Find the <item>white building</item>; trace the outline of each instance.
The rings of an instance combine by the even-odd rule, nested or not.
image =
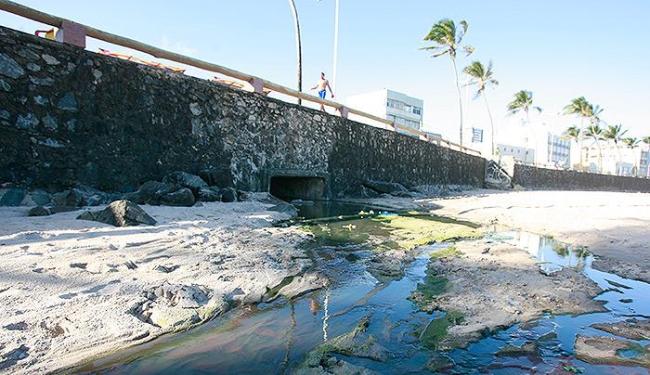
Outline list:
[[[392,121],[397,124],[419,130],[421,129],[423,121],[423,100],[412,97],[392,90],[382,89],[382,90],[351,96],[347,98],[346,102],[348,106],[374,115]]]
[[[536,164],[542,166],[566,169],[571,168],[571,141],[561,136],[550,132],[546,132],[546,142],[537,145],[537,155]]]
[[[498,157],[497,161],[505,161],[507,164],[507,160],[512,159],[516,162],[522,164],[533,165],[535,162],[535,150],[531,148],[524,147],[516,145],[502,144],[498,144],[495,146]]]
[[[631,149],[622,143],[616,144],[612,142],[600,142],[597,144],[591,140],[587,139],[582,141],[582,164],[584,169],[590,172],[614,175],[633,176],[639,176],[646,177],[648,174],[648,152],[641,146]]]

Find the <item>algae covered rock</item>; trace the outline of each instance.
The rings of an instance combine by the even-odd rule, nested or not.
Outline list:
[[[586,362],[600,364],[608,364],[639,365],[650,369],[650,345],[644,346],[637,343],[612,337],[589,337],[578,335],[575,342],[575,352],[577,358]]]
[[[131,313],[144,322],[169,330],[173,331],[186,329],[194,325],[205,321],[227,310],[228,305],[222,296],[213,294],[208,288],[197,285],[185,285],[165,283],[144,292],[145,301],[131,309]]]
[[[308,353],[305,360],[297,370],[296,373],[305,374],[374,374],[374,372],[362,367],[354,366],[347,362],[333,357],[332,353],[342,354],[346,356],[364,358],[380,362],[385,362],[388,358],[388,350],[380,344],[374,336],[366,332],[370,324],[370,317],[363,317],[352,331],[336,337],[315,348],[314,350]]]

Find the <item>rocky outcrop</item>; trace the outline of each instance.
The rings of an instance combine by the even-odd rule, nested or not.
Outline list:
[[[120,200],[111,203],[105,209],[98,211],[87,211],[79,215],[76,219],[95,221],[120,227],[125,226],[133,226],[142,224],[149,225],[155,225],[156,221],[141,208],[136,204],[127,200]]]
[[[586,362],[600,364],[610,364],[637,365],[650,368],[650,345],[645,346],[632,342],[611,337],[604,337],[600,336],[594,337],[589,337],[577,335],[575,345],[575,352],[577,358]]]
[[[131,313],[144,322],[172,331],[185,329],[209,319],[214,316],[224,312],[228,309],[228,305],[222,296],[213,295],[212,291],[205,287],[197,285],[183,285],[166,283],[144,292],[145,301],[132,309]]]

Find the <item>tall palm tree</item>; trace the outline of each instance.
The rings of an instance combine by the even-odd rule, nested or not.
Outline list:
[[[602,172],[602,150],[599,142],[603,139],[603,131],[599,124],[595,123],[591,123],[588,127],[584,129],[583,134],[584,136],[593,140],[597,147],[599,154],[599,172]]]
[[[529,113],[531,109],[535,110],[540,113],[542,112],[542,108],[538,106],[533,106],[533,92],[525,90],[520,90],[515,94],[513,99],[507,106],[508,113],[512,115],[519,113],[523,111],[526,117],[526,122],[529,123]]]
[[[494,124],[487,97],[486,90],[487,86],[493,86],[498,85],[498,81],[494,79],[493,66],[491,60],[486,67],[479,61],[474,61],[464,69],[464,73],[471,77],[468,84],[477,86],[476,97],[482,96],[484,100],[489,118],[491,127],[491,155],[494,155],[495,150],[494,139]]]
[[[580,97],[572,100],[570,104],[564,107],[563,112],[566,115],[575,115],[581,119],[581,128],[583,124],[583,120],[591,118],[592,114],[593,106],[587,101],[585,97]]]
[[[623,143],[629,148],[633,151],[634,151],[634,149],[638,147],[641,142],[642,141],[635,137],[628,137],[622,139]],[[637,160],[636,156],[633,155],[634,161],[633,170],[633,174],[636,178],[638,175],[638,171]]]
[[[298,80],[297,85],[297,90],[301,92],[302,90],[302,57],[301,34],[298,15],[294,0],[289,0],[289,6],[290,6],[294,21],[295,34],[297,50],[297,76]],[[301,100],[299,97],[297,103],[301,105]]]
[[[462,46],[462,41],[468,28],[468,23],[463,20],[458,23],[460,30],[452,19],[442,19],[433,25],[430,31],[424,38],[425,41],[434,42],[433,46],[422,48],[431,52],[433,58],[445,55],[449,56],[451,60],[455,76],[459,103],[459,121],[460,125],[459,130],[460,144],[462,147],[463,141],[463,119],[462,96],[456,62],[458,50],[462,49],[468,57],[474,50],[471,46]]]
[[[627,132],[627,130],[623,130],[622,125],[610,125],[604,130],[602,135],[604,140],[611,141],[614,145],[618,155],[618,158],[616,168],[616,174],[620,176],[620,170],[619,165],[621,161],[621,156],[619,146],[619,144],[623,137]]]
[[[564,131],[563,138],[571,141],[575,141],[577,145],[580,152],[579,153],[580,158],[579,161],[579,167],[582,168],[582,151],[581,147],[582,139],[582,130],[577,126],[573,125],[568,128]]]

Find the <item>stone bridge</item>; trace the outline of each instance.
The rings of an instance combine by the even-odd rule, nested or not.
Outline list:
[[[181,170],[206,176],[213,184],[253,191],[266,191],[285,188],[318,190],[326,198],[357,192],[362,182],[368,180],[399,182],[409,187],[421,185],[454,184],[482,186],[486,160],[400,134],[252,93],[228,88],[216,83],[89,52],[73,46],[47,40],[5,28],[0,28],[0,182],[54,190],[80,183],[108,191],[130,191],[146,180],[159,179],[171,171]]]

